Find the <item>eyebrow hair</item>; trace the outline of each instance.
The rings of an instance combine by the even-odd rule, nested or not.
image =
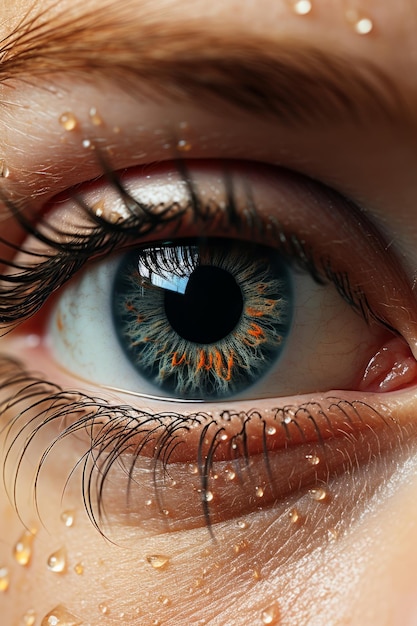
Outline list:
[[[275,40],[248,33],[223,31],[218,25],[208,23],[203,26],[187,21],[170,20],[160,16],[140,15],[141,3],[135,4],[135,20],[113,3],[102,10],[72,15],[71,11],[48,17],[48,10],[28,17],[0,42],[0,82],[6,85],[17,80],[34,83],[38,77],[51,77],[57,73],[89,79],[95,74],[104,76],[120,83],[130,90],[137,90],[158,97],[190,98],[198,101],[200,106],[212,108],[219,104],[248,112],[277,117],[283,124],[307,126],[345,122],[349,120],[362,125],[374,119],[397,123],[409,114],[407,103],[394,82],[382,69],[361,58],[346,58],[294,39]]]

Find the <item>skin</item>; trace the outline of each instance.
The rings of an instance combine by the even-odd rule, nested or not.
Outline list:
[[[0,594],[1,615],[5,626],[21,624],[24,615],[33,610],[37,625],[61,605],[61,624],[214,625],[274,624],[293,625],[411,626],[417,620],[417,592],[413,575],[417,564],[417,490],[415,358],[402,348],[394,356],[395,365],[407,360],[411,373],[402,389],[370,398],[366,389],[354,396],[381,406],[387,401],[390,413],[400,421],[398,436],[380,435],[373,460],[320,481],[325,495],[320,501],[303,489],[246,509],[229,502],[226,514],[217,516],[211,536],[200,508],[185,503],[188,484],[198,487],[185,463],[172,470],[178,483],[172,492],[172,516],[166,526],[157,510],[147,514],[143,507],[129,508],[125,501],[126,479],[117,467],[105,487],[106,518],[97,530],[86,514],[82,496],[80,468],[67,478],[89,446],[85,436],[67,438],[48,455],[38,482],[38,512],[32,496],[34,472],[45,449],[60,431],[57,423],[42,429],[25,456],[17,482],[16,503],[9,498],[19,456],[16,450],[9,456],[4,481],[0,486],[0,567],[8,568],[9,588]],[[0,149],[11,170],[10,180],[0,180],[3,189],[20,197],[29,189],[38,206],[73,185],[97,177],[97,162],[79,148],[81,136],[64,130],[56,121],[65,110],[75,111],[82,128],[89,126],[86,111],[97,106],[110,133],[103,129],[106,145],[112,145],[117,168],[133,167],[165,158],[153,131],[162,129],[162,141],[184,119],[192,130],[191,159],[245,159],[249,152],[255,160],[279,165],[323,182],[365,207],[400,261],[403,281],[392,319],[416,357],[417,329],[414,320],[417,315],[413,289],[417,264],[416,123],[399,115],[389,124],[376,118],[367,125],[355,125],[349,120],[300,130],[246,113],[206,111],[195,102],[140,102],[101,77],[87,82],[62,73],[42,79],[65,93],[65,100],[17,81],[13,93],[3,88],[1,98],[18,106],[0,110],[6,128]],[[168,22],[176,23],[186,15],[209,25],[222,25],[221,36],[255,34],[278,41],[297,38],[327,51],[359,56],[381,68],[393,79],[412,111],[417,99],[415,27],[417,4],[414,0],[362,2],[359,9],[371,17],[376,28],[367,36],[358,35],[344,16],[345,2],[316,0],[310,15],[296,16],[287,2],[264,0],[255,3],[160,1]],[[29,348],[25,338],[34,328],[27,326],[0,339],[2,352],[22,359],[27,370],[41,372],[49,381],[117,403],[129,403],[155,411],[168,410],[164,404],[96,388],[96,383],[82,380],[55,364],[47,349]],[[360,381],[366,364],[386,341],[385,330],[353,327],[352,334],[364,333],[355,376]],[[27,3],[5,0],[0,36],[5,38],[25,14]],[[27,527],[36,528],[30,562],[23,567],[13,556],[13,548]],[[139,474],[133,491],[134,502],[146,502],[153,485]],[[62,573],[52,572],[47,559],[63,547],[67,563]],[[9,448],[5,429],[14,414],[9,410],[2,414],[2,455]],[[38,174],[57,145],[58,163],[49,166],[50,178]],[[135,20],[142,0],[126,3],[131,19]],[[60,517],[65,510],[74,512],[74,524],[68,528]],[[75,10],[98,9],[101,3],[89,0]],[[382,302],[385,296],[383,272],[376,284]],[[10,217],[3,230],[18,239]],[[52,10],[59,12],[72,4],[64,0]],[[38,325],[48,314],[47,307],[35,317]],[[217,416],[223,406],[212,405],[207,409]],[[144,121],[145,131],[133,123],[139,116]],[[74,167],[61,167],[73,154]],[[253,398],[242,403],[245,410],[254,406]],[[268,410],[268,399],[255,405]],[[288,459],[287,472],[295,460]]]

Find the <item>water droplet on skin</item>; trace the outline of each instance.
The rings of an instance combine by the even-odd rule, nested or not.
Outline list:
[[[98,606],[99,610],[103,615],[108,615],[109,613],[109,608],[106,604],[102,603]]]
[[[247,550],[249,546],[249,544],[247,541],[243,540],[233,546],[233,551],[236,553],[234,554],[239,554]]]
[[[9,587],[10,581],[9,574],[9,570],[5,567],[1,567],[0,570],[0,592],[6,592]]]
[[[254,569],[252,575],[253,579],[255,580],[259,580],[261,577],[261,575],[258,569]]]
[[[210,491],[205,491],[203,495],[203,500],[207,502],[211,502],[213,500],[214,496],[212,492]]]
[[[151,555],[146,557],[147,562],[155,569],[157,570],[161,570],[168,566],[170,559],[168,556],[160,555]]]
[[[290,416],[286,416],[283,421],[286,424],[290,424],[292,421],[292,417]]]
[[[163,595],[158,597],[158,601],[165,606],[166,606],[170,605],[171,601],[169,597]]]
[[[78,121],[74,114],[71,112],[65,112],[60,116],[59,121],[59,122],[63,128],[67,131],[72,131],[76,129],[78,125]]]
[[[82,622],[72,614],[63,606],[59,605],[51,611],[42,619],[41,626],[82,626]]]
[[[237,522],[237,526],[241,529],[247,529],[248,525],[248,523],[242,520],[240,520]]]
[[[82,563],[78,563],[74,566],[74,570],[77,575],[82,575],[84,572],[84,566]]]
[[[47,561],[47,565],[49,570],[55,573],[63,573],[66,571],[67,563],[67,554],[65,548],[61,548],[50,555]]]
[[[266,428],[266,432],[268,435],[272,435],[276,434],[276,428],[274,426],[270,426]]]
[[[312,9],[312,4],[310,0],[291,0],[292,7],[294,12],[298,15],[306,15],[310,13]]]
[[[228,436],[226,433],[222,433],[220,436],[220,440],[223,441],[227,441],[229,437]]]
[[[13,554],[15,559],[20,565],[25,566],[29,565],[32,555],[33,544],[35,533],[30,532],[26,530],[24,532],[16,543],[14,547]]]
[[[89,113],[90,118],[93,125],[95,126],[99,126],[103,124],[103,120],[97,111],[96,107],[91,107]]]
[[[177,149],[182,152],[186,152],[190,151],[192,147],[191,143],[184,139],[182,139],[177,142]]]
[[[34,626],[37,617],[36,612],[32,609],[31,609],[26,612],[22,618],[22,626]]]
[[[149,506],[148,507],[152,505],[152,501],[153,500],[149,499],[145,501],[145,506]]]
[[[75,512],[72,510],[68,510],[63,512],[61,516],[61,520],[67,528],[69,528],[73,526],[75,521]]]
[[[301,517],[297,509],[292,509],[290,512],[289,517],[290,515],[290,520],[292,524],[296,524],[300,522],[301,521]]]
[[[262,611],[261,615],[261,619],[263,624],[267,624],[273,626],[279,622],[280,618],[280,613],[278,605],[274,603]]]
[[[91,148],[92,146],[91,141],[88,139],[84,139],[82,142],[82,146],[86,149]]]
[[[164,516],[168,517],[170,515],[170,511],[167,509],[162,509],[161,511]]]
[[[306,459],[311,465],[315,466],[319,464],[320,463],[320,459],[317,455],[309,454],[307,456],[306,454]]]
[[[373,30],[374,25],[372,21],[369,17],[365,15],[361,15],[358,11],[354,10],[348,10],[346,13],[346,18],[353,28],[356,33],[360,35],[365,35],[370,34]]]
[[[233,469],[227,468],[226,467],[225,472],[226,476],[228,480],[234,480],[236,477],[236,473]]]
[[[10,172],[5,160],[1,159],[0,160],[0,178],[8,178],[10,174]]]
[[[316,501],[322,502],[326,499],[328,495],[326,490],[324,488],[318,487],[320,488],[313,488],[309,490],[309,494],[312,499]]]
[[[261,498],[264,496],[264,490],[261,486],[257,486],[255,491],[256,495],[256,497]]]
[[[194,475],[198,473],[198,467],[194,464],[189,464],[188,469],[189,473]]]

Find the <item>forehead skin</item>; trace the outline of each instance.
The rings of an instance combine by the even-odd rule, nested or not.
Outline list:
[[[45,615],[52,605],[63,604],[81,611],[84,624],[122,623],[128,613],[133,624],[181,624],[196,623],[218,625],[268,623],[261,612],[277,600],[286,608],[287,624],[378,625],[405,624],[403,616],[417,609],[413,596],[415,583],[409,573],[415,571],[417,563],[417,508],[415,471],[402,476],[404,484],[358,527],[354,533],[327,547],[323,558],[321,545],[287,571],[285,565],[274,567],[274,554],[267,535],[274,536],[274,520],[265,516],[258,528],[262,528],[262,547],[269,560],[267,577],[258,579],[255,569],[248,578],[244,547],[227,524],[222,528],[220,545],[213,545],[205,528],[159,537],[146,530],[134,536],[138,553],[106,542],[82,515],[82,501],[73,493],[78,519],[70,535],[60,527],[52,531],[39,530],[31,569],[15,568],[6,602],[11,624],[17,623],[25,609],[33,608],[39,617]],[[365,0],[351,3],[373,19],[374,29],[367,37],[358,35],[345,15],[347,0],[314,0],[310,15],[296,16],[289,2],[280,0],[230,1],[173,0],[145,2],[130,0],[122,6],[139,38],[145,14],[157,23],[188,24],[194,21],[225,39],[233,35],[244,40],[253,35],[271,40],[309,43],[322,50],[365,59],[382,68],[395,81],[411,111],[417,108],[417,3],[410,0]],[[353,130],[351,126],[315,134],[281,129],[281,140],[293,153],[306,153],[306,172],[330,182],[337,181],[338,187],[372,204],[373,214],[401,251],[412,278],[417,259],[416,127],[411,115],[406,123],[399,117],[388,130],[379,125]],[[0,557],[9,560],[12,548],[23,529],[1,491],[0,496]],[[85,575],[58,578],[46,570],[46,560],[64,544],[71,559],[71,568],[82,560]],[[0,35],[5,38],[27,13],[27,1],[3,0]],[[53,3],[57,14],[68,8],[72,15],[88,10],[102,10],[102,1],[90,0],[74,6],[73,0]],[[146,555],[169,554],[173,562],[163,571],[155,571],[146,560]],[[44,495],[54,488],[54,476],[47,477]],[[311,157],[321,136],[321,159]],[[258,545],[260,536],[251,532],[248,543]],[[230,555],[240,557],[233,570]],[[154,622],[155,606],[162,618]],[[236,576],[242,576],[242,596]],[[141,617],[135,617],[135,609],[141,605]],[[205,583],[205,568],[211,584]],[[48,2],[38,2],[44,9]]]

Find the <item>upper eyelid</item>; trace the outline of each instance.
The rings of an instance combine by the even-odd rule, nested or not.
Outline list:
[[[315,262],[322,276],[336,284],[344,297],[351,300],[351,304],[364,314],[365,318],[378,312],[377,319],[392,330],[397,329],[415,349],[417,334],[416,304],[410,288],[391,249],[388,253],[384,241],[375,228],[357,207],[334,192],[304,177],[288,172],[280,175],[287,180],[287,190],[284,194],[281,209],[276,208],[279,223],[274,236],[284,238],[280,245],[283,250],[288,246],[291,257],[297,256],[304,263],[302,254],[310,254],[308,244],[300,243],[304,237],[308,243],[314,229],[322,235],[314,246],[320,249],[320,257]],[[131,207],[131,218],[119,225],[106,224],[105,220],[94,218],[94,213],[86,203],[85,208],[96,226],[94,238],[85,249],[88,238],[85,234],[78,238],[67,237],[67,243],[54,245],[57,249],[48,265],[51,279],[50,290],[60,287],[94,253],[109,251],[117,244],[151,240],[138,234],[140,220]],[[3,324],[17,320],[17,309],[22,306],[21,315],[25,318],[32,314],[43,305],[41,290],[27,288],[37,275],[38,283],[46,288],[45,276],[36,271],[36,265],[31,262],[26,277],[19,286],[15,276],[3,278],[2,319]],[[337,272],[333,265],[334,246],[333,239],[340,234],[341,238],[349,242],[350,248],[341,255],[347,257],[350,252],[362,262],[362,271],[368,275],[369,288],[350,291],[351,287],[343,273],[353,274],[345,257],[343,262],[347,270]],[[291,185],[304,190],[306,203],[309,197],[313,207],[320,204],[321,210],[311,227],[306,227],[293,211],[285,211],[286,197]],[[175,165],[182,177],[187,179],[188,197],[194,219],[201,209],[204,219],[204,202],[200,208],[198,189],[188,175],[187,167],[180,162]],[[236,209],[229,179],[225,176],[225,190],[229,214],[219,215],[230,228],[240,214]],[[249,188],[245,182],[245,190],[252,216],[252,227],[265,228],[265,222],[257,219]],[[376,271],[381,271],[385,278],[383,299],[372,283],[379,283]],[[127,198],[129,194],[118,176],[111,173],[110,179]],[[173,226],[173,232],[178,236],[178,226],[184,214],[180,210],[177,219],[177,227]],[[245,164],[228,163],[227,168],[245,168]],[[106,230],[115,236],[110,244],[106,244]],[[392,294],[401,292],[401,302],[393,302]],[[277,185],[278,170],[264,166],[275,174],[275,185]],[[363,275],[352,279],[359,284],[363,283]],[[54,255],[61,271],[54,270]],[[304,231],[300,239],[290,234]],[[152,217],[148,234],[154,230]],[[205,225],[206,234],[210,234],[210,225]],[[19,213],[15,214],[20,220],[26,219]],[[31,296],[34,292],[34,301],[31,305]],[[372,260],[366,260],[372,252]],[[143,210],[139,203],[139,211]]]

